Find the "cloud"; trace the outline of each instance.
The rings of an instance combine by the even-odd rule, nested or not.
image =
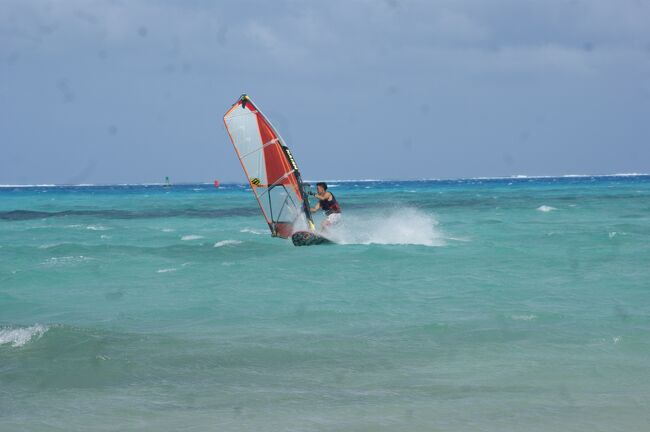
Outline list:
[[[0,142],[9,144],[16,159],[27,160],[43,146],[42,155],[67,161],[98,161],[92,176],[124,174],[157,179],[161,170],[172,175],[181,160],[189,177],[203,171],[211,179],[214,166],[232,178],[240,178],[220,128],[219,113],[242,91],[250,92],[258,103],[282,123],[282,131],[290,131],[297,158],[320,146],[349,155],[323,176],[351,176],[344,170],[368,170],[351,175],[379,176],[392,166],[387,155],[371,151],[377,146],[406,142],[409,151],[400,155],[407,174],[428,176],[431,165],[439,162],[438,169],[486,169],[469,175],[502,174],[503,154],[520,173],[533,166],[543,149],[584,142],[604,149],[609,141],[628,148],[618,153],[638,155],[617,170],[643,170],[630,165],[646,150],[631,150],[635,142],[647,142],[650,133],[639,119],[645,118],[650,97],[650,3],[631,0],[530,0],[434,0],[334,0],[326,2],[240,0],[236,2],[146,0],[135,2],[123,0],[5,0],[0,2],[0,72],[11,84],[0,85],[0,109]],[[601,167],[598,152],[586,151],[584,144],[573,160]],[[314,178],[326,169],[308,158],[300,164]],[[0,174],[20,176],[13,164],[0,159]],[[38,173],[53,173],[57,165],[41,161]],[[188,155],[206,153],[207,149],[215,153],[198,161]],[[364,158],[367,162],[361,169],[353,158]],[[483,163],[496,153],[499,162]],[[56,150],[46,145],[57,141]],[[433,148],[446,149],[434,155]]]

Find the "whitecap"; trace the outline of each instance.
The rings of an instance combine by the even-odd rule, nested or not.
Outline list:
[[[164,228],[163,227],[162,232],[173,232],[176,230],[169,228]]]
[[[557,209],[551,206],[543,205],[539,207],[538,206],[537,210],[543,212],[550,212],[556,210],[558,210]]]
[[[44,244],[37,247],[40,249],[47,249],[61,245],[63,244],[61,243],[52,243],[48,244]]]
[[[258,230],[247,228],[245,228],[240,230],[241,233],[248,233],[257,235],[261,235],[264,234],[264,233]]]
[[[87,231],[88,230],[99,231],[105,231],[111,229],[100,225],[88,225],[90,226],[86,226]]]
[[[188,241],[195,240],[203,238],[203,236],[197,235],[184,235],[186,236],[182,236],[181,239],[183,241]]]
[[[532,314],[528,315],[514,315],[510,317],[514,320],[523,321],[531,321],[537,319],[537,316]]]
[[[42,263],[47,266],[53,266],[72,265],[92,260],[93,258],[88,257],[81,255],[77,256],[73,256],[51,257]]]
[[[0,327],[0,345],[7,344],[11,344],[12,347],[21,347],[23,346],[33,339],[39,339],[49,328],[40,324],[36,324],[29,327],[16,328],[8,327]]]
[[[463,242],[470,242],[471,240],[470,238],[464,237],[445,237],[445,239],[454,241]]]
[[[231,245],[241,244],[243,242],[236,240],[225,240],[215,243],[214,246],[215,248],[224,246]]]
[[[166,269],[161,269],[157,270],[157,273],[165,273],[177,271],[177,269],[175,268],[164,268]]]

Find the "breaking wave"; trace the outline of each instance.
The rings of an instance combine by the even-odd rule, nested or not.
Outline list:
[[[245,228],[240,230],[241,233],[248,233],[257,235],[261,235],[269,232],[268,231],[268,230],[265,232],[258,230],[247,228]]]
[[[241,244],[243,242],[236,240],[224,240],[216,243],[214,245],[215,248],[231,245]]]
[[[0,345],[9,344],[13,347],[22,347],[33,339],[39,339],[49,328],[40,324],[36,324],[29,327],[0,327]]]
[[[157,270],[157,273],[166,273],[178,271],[177,270],[176,268],[163,268],[165,269],[161,269]]]

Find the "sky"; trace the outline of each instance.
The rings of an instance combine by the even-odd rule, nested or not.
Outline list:
[[[650,2],[645,0],[438,0],[220,1],[90,0],[0,0],[0,184],[75,184],[161,182],[167,175],[174,182],[246,181],[222,122],[222,115],[245,92],[269,117],[292,150],[305,179],[403,179],[650,172]]]

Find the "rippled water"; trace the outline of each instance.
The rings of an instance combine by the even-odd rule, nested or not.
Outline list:
[[[579,431],[646,430],[650,422],[650,241],[650,176],[516,179],[398,182],[338,182],[332,189],[344,209],[344,222],[334,234],[340,245],[296,248],[288,241],[271,238],[251,194],[241,185],[212,185],[0,188],[0,430],[356,430],[377,431],[484,430]]]

